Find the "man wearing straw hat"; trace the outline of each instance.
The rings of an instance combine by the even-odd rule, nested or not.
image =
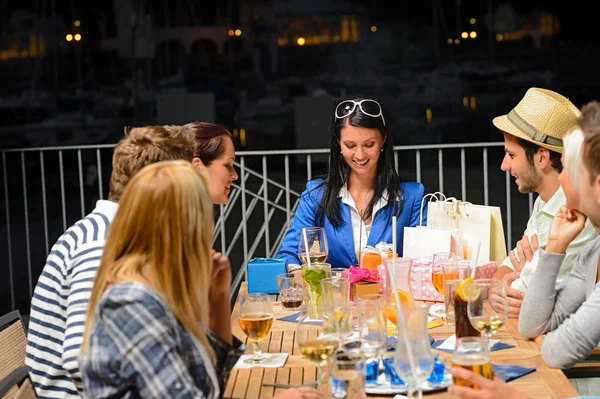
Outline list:
[[[495,278],[504,279],[509,302],[509,316],[515,318],[519,315],[523,296],[529,284],[533,283],[531,277],[538,265],[537,246],[545,246],[548,238],[548,233],[556,212],[566,202],[565,195],[559,181],[559,175],[562,169],[561,156],[563,149],[562,139],[567,130],[577,124],[580,112],[568,99],[553,91],[539,88],[530,88],[520,102],[508,114],[494,118],[493,124],[504,133],[505,155],[500,168],[504,171],[509,171],[514,178],[520,193],[539,193],[522,239],[496,272]],[[557,286],[571,269],[575,258],[580,249],[598,235],[589,221],[583,230],[569,246],[557,280]]]

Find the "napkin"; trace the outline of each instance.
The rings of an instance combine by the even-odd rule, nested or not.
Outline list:
[[[288,353],[264,353],[264,356],[270,359],[269,363],[251,364],[245,363],[245,360],[253,356],[254,355],[242,355],[234,366],[234,368],[245,369],[256,367],[275,368],[283,367],[288,357]]]
[[[279,320],[291,322],[297,323],[300,315],[300,312],[294,314],[277,319]],[[322,320],[318,319],[312,319],[308,317],[306,323],[309,324],[320,325],[322,324]]]
[[[437,340],[432,344],[432,348],[440,350],[449,353],[453,353],[455,345],[456,340],[456,336],[452,334],[452,336],[445,340]],[[491,339],[490,342],[491,351],[505,349],[514,347],[514,345],[505,344],[496,339]]]
[[[492,364],[492,369],[495,374],[506,382],[508,382],[529,374],[535,371],[535,368],[529,368],[520,366],[508,365],[496,365]]]
[[[429,315],[441,318],[445,316],[445,306],[442,302],[438,304],[434,304],[430,306],[429,311]]]

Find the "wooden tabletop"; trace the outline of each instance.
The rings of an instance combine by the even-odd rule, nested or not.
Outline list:
[[[224,398],[272,398],[281,388],[263,387],[262,383],[272,383],[299,384],[316,381],[317,373],[316,366],[300,354],[295,341],[296,323],[278,320],[279,318],[295,313],[283,309],[278,302],[273,302],[275,317],[270,333],[262,343],[263,353],[287,352],[289,356],[285,366],[277,369],[257,367],[249,369],[233,369],[224,393]],[[547,367],[540,355],[538,342],[524,339],[518,334],[516,320],[511,320],[493,337],[507,344],[515,345],[515,348],[505,349],[491,352],[491,361],[495,364],[507,364],[537,368],[535,372],[508,383],[513,387],[533,398],[567,398],[579,396],[561,370]],[[429,330],[429,334],[437,340],[446,338],[454,334],[454,328],[443,325]],[[238,324],[238,306],[236,302],[231,318],[233,332],[243,343],[246,339]],[[457,398],[446,391],[428,394],[427,398]],[[240,288],[238,297],[248,290],[245,281]],[[436,350],[441,356],[450,361],[452,355]],[[252,354],[252,344],[247,342],[246,353]],[[315,338],[321,326],[314,326]],[[326,378],[321,389],[327,390]],[[392,398],[394,395],[388,395],[381,398]],[[367,395],[374,398],[379,396]],[[331,396],[326,393],[326,398]]]

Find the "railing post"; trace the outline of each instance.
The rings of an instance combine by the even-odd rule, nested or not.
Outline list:
[[[244,263],[242,267],[244,268],[244,277],[247,282],[247,277],[248,250],[247,227],[247,221],[246,198],[246,193],[245,176],[246,172],[245,165],[245,158],[243,155],[240,160],[241,184],[242,215],[242,228],[243,248],[244,256],[243,254]]]
[[[33,291],[32,279],[31,264],[30,242],[29,231],[29,216],[28,211],[27,188],[26,172],[25,157],[25,153],[21,151],[21,162],[22,174],[23,194],[24,210],[25,232],[25,237],[27,257],[27,266],[28,274],[29,292],[31,298]]]
[[[10,287],[11,308],[14,309],[15,307],[14,284],[13,275],[12,248],[11,240],[10,219],[10,207],[8,185],[7,171],[6,160],[6,153],[2,152],[3,170],[4,189],[5,197],[6,226],[7,230],[7,244],[8,260]]]
[[[267,166],[267,160],[266,156],[262,156],[263,181],[263,206],[265,229],[265,253],[268,258],[270,251],[269,218],[268,201]]]
[[[466,184],[466,163],[465,148],[461,148],[461,194],[462,198],[460,198],[464,201],[467,201]]]
[[[40,151],[41,178],[42,198],[43,221],[44,225],[45,250],[47,255],[49,252],[49,242],[48,232],[47,209],[46,189],[45,184],[45,171],[44,158],[43,151]]]

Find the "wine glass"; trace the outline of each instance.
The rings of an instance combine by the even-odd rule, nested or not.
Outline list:
[[[308,264],[310,260],[310,265],[317,263],[324,263],[328,256],[328,251],[329,251],[327,238],[324,227],[305,227],[301,229],[298,244],[298,254],[300,259],[303,264]]]
[[[404,317],[405,325],[398,328],[396,348],[394,355],[394,361],[396,372],[401,379],[408,385],[407,397],[411,398],[422,398],[422,392],[418,386],[428,379],[433,369],[434,361],[427,330],[427,323],[429,311],[429,305],[422,303],[416,303],[411,306],[404,306],[401,310]]]
[[[322,368],[327,362],[330,357],[335,353],[339,344],[337,334],[325,333],[316,334],[315,331],[320,328],[314,324],[309,317],[305,306],[302,306],[296,332],[296,340],[300,353],[317,365],[317,371],[318,375],[317,380],[318,386],[320,386],[324,376]]]
[[[458,259],[455,253],[449,252],[434,253],[432,264],[432,282],[437,291],[443,296],[444,294],[444,266],[458,266]]]
[[[507,322],[508,316],[508,301],[504,286],[503,281],[489,278],[485,279],[478,279],[473,281],[469,290],[468,309],[468,317],[472,326],[486,336],[488,346],[490,337],[497,332],[497,330]]]
[[[261,347],[261,343],[268,334],[271,328],[274,316],[270,299],[267,294],[257,293],[244,293],[239,300],[239,313],[238,322],[242,330],[250,342],[254,344],[253,356],[245,360],[245,363],[252,364],[262,364],[269,363],[271,360],[263,355]]]

